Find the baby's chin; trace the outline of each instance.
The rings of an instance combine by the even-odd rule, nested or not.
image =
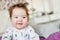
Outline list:
[[[27,26],[21,25],[17,25],[16,28],[18,29],[22,29],[26,27]]]

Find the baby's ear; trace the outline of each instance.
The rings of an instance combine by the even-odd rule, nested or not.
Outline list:
[[[25,6],[29,5],[28,2],[25,2],[24,4]]]

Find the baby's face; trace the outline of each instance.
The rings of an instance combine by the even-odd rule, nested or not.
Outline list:
[[[28,18],[25,10],[21,8],[14,8],[12,12],[11,23],[12,21],[13,26],[17,28],[17,29],[21,29],[27,26],[28,22],[27,18],[28,20]]]

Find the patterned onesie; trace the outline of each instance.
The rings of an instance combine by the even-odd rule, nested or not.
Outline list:
[[[2,39],[3,40],[12,40],[10,39],[15,40],[39,40],[39,35],[35,33],[34,29],[30,26],[27,26],[26,28],[19,30],[14,27],[9,27],[5,33],[3,34]]]

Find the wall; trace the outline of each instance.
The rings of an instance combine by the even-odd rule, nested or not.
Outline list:
[[[32,18],[30,23],[32,23],[30,24],[34,26],[33,27],[40,36],[43,36],[47,38],[49,35],[55,32],[60,31],[59,26],[60,28],[60,0],[48,0],[50,1],[49,5],[50,3],[49,7],[50,7],[50,11],[53,11],[53,14],[51,15],[47,15],[38,17],[34,17]],[[49,12],[48,10],[49,10],[48,8],[47,10],[47,5],[48,7],[47,3],[45,6],[45,10]],[[46,0],[45,0],[46,2],[48,1]],[[38,7],[37,8],[38,10]]]
[[[0,34],[4,33],[7,28],[10,24],[10,22],[9,15],[7,10],[3,10],[3,12],[1,9],[0,14]]]

